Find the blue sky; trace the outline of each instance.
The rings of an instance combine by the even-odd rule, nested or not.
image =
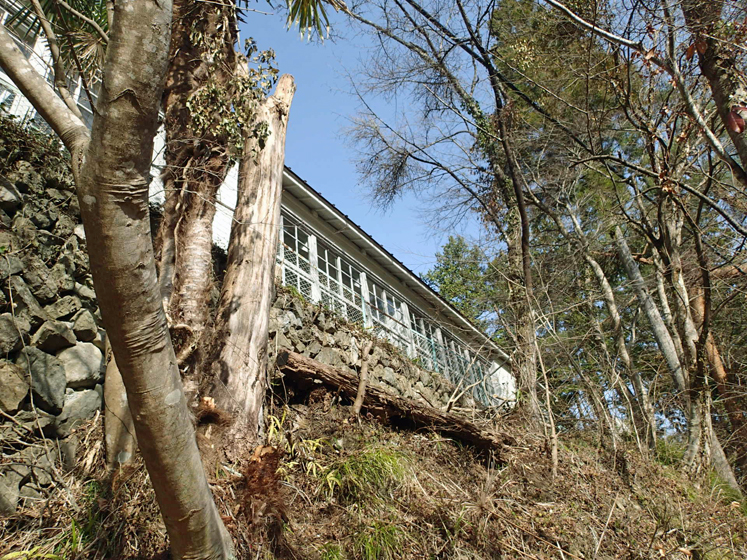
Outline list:
[[[367,192],[360,186],[355,167],[353,147],[343,134],[349,120],[358,110],[358,101],[349,91],[348,73],[353,75],[366,56],[368,45],[364,37],[358,36],[346,25],[342,17],[331,16],[334,32],[344,37],[322,43],[302,40],[297,31],[286,31],[284,11],[267,16],[249,12],[245,15],[246,22],[239,27],[242,40],[253,36],[260,50],[271,48],[276,51],[276,61],[280,72],[294,75],[297,87],[291,110],[286,147],[286,165],[318,191],[411,269],[418,273],[426,272],[435,262],[435,254],[449,236],[439,231],[437,223],[428,223],[422,214],[423,206],[414,196],[408,196],[396,203],[392,209],[385,212],[373,206]]]

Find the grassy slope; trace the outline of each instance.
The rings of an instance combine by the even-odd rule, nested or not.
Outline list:
[[[738,502],[732,502],[705,474],[684,476],[673,466],[643,460],[634,450],[604,450],[580,434],[562,438],[557,479],[553,479],[544,439],[523,434],[518,419],[507,419],[501,429],[510,429],[519,442],[500,466],[436,434],[395,431],[373,419],[350,420],[350,407],[335,404],[332,395],[319,393],[306,405],[279,406],[272,411],[269,436],[278,449],[267,447],[255,455],[245,479],[232,466],[219,466],[211,472],[216,497],[244,558],[376,559],[609,558],[671,558],[744,559],[747,555],[745,516]],[[102,476],[101,426],[97,420],[82,432],[77,469],[62,478],[69,491],[55,491],[49,503],[40,503],[3,522],[0,538],[0,559],[8,552],[35,551],[22,557],[42,557],[42,553],[62,558],[165,558],[166,540],[144,469],[139,464],[115,476],[111,492]],[[210,431],[203,431],[203,445],[210,445]]]

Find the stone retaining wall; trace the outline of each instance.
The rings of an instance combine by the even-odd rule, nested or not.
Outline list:
[[[0,119],[0,514],[11,513],[26,500],[43,500],[56,470],[54,460],[62,455],[63,464],[73,465],[76,446],[75,427],[101,410],[103,404],[104,358],[104,336],[90,272],[83,227],[69,167],[58,147],[48,139],[31,137],[16,124]],[[291,349],[329,365],[359,371],[361,349],[372,334],[340,320],[323,308],[306,302],[298,295],[281,288],[271,311],[269,353],[272,364],[279,348]],[[378,340],[369,361],[370,383],[398,395],[439,407],[445,406],[456,388],[441,375],[421,369],[387,342]],[[36,444],[40,435],[56,440],[51,449]],[[476,406],[469,396],[459,399],[457,406]]]
[[[367,341],[373,338],[372,334],[363,330],[359,325],[350,324],[338,318],[325,308],[306,301],[298,293],[281,287],[270,313],[270,335],[269,352],[271,364],[280,349],[292,350],[328,365],[358,372],[361,364],[360,354]],[[371,384],[400,396],[416,400],[437,407],[445,407],[455,390],[454,384],[439,374],[427,371],[419,367],[388,342],[376,338],[375,348],[369,357],[369,380]],[[470,396],[463,396],[455,405],[466,407],[476,407],[475,403]]]
[[[13,512],[20,500],[41,499],[51,482],[53,458],[59,455],[55,444],[53,457],[41,446],[23,446],[40,435],[60,439],[60,448],[72,461],[75,449],[74,428],[83,420],[94,415],[102,407],[104,370],[104,337],[92,282],[77,200],[66,163],[55,146],[42,144],[38,151],[22,152],[10,137],[0,138],[0,269],[0,410],[4,414],[0,426],[0,514]]]

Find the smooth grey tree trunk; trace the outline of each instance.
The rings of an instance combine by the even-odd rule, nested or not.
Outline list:
[[[690,299],[683,275],[683,267],[681,253],[683,216],[679,208],[668,199],[662,205],[665,209],[662,227],[664,241],[663,254],[669,263],[666,272],[672,290],[678,331],[683,344],[684,355],[689,369],[695,371],[697,358],[697,347],[699,336],[693,320],[690,308]]]
[[[0,25],[0,65],[25,93],[70,150],[95,287],[103,320],[127,393],[141,452],[150,476],[170,540],[174,559],[226,559],[234,557],[230,539],[220,518],[203,469],[161,303],[151,239],[147,201],[153,141],[168,55],[171,18],[171,0],[117,0],[91,136],[42,78],[32,68]]]
[[[274,288],[274,273],[278,242],[285,139],[290,107],[295,90],[295,84],[291,75],[283,75],[278,82],[275,93],[257,108],[256,121],[267,124],[269,135],[266,139],[247,138],[240,168],[237,206],[228,249],[228,267],[225,274],[216,321],[212,362],[214,386],[212,392],[218,406],[232,414],[233,420],[223,447],[235,444],[231,452],[236,454],[247,445],[257,442],[261,429],[262,408],[267,386],[267,350],[269,314]]]
[[[726,459],[722,448],[712,427],[710,419],[710,395],[706,387],[690,387],[689,376],[685,378],[681,363],[677,357],[675,346],[659,312],[645,286],[643,279],[620,229],[616,226],[615,235],[619,255],[629,278],[633,284],[639,300],[642,304],[652,326],[656,340],[679,390],[684,392],[687,398],[686,407],[688,418],[688,444],[683,462],[695,469],[698,459],[700,451],[705,455],[704,462],[711,462],[721,477],[731,486],[739,490],[732,470]],[[704,373],[699,373],[698,378],[704,377]]]
[[[170,2],[116,2],[114,22],[91,137],[78,182],[78,195],[87,238],[94,283],[104,323],[126,389],[138,440],[168,531],[173,555],[177,558],[227,558],[233,555],[230,543],[213,500],[202,465],[168,330],[158,287],[148,213],[148,181],[157,116],[166,68],[171,17]]]
[[[130,462],[134,459],[137,447],[134,424],[121,374],[112,353],[110,343],[107,336],[106,345],[106,369],[104,387],[104,401],[105,405],[104,418],[104,434],[107,470],[111,472]]]
[[[646,439],[650,445],[655,445],[656,437],[656,426],[654,410],[647,388],[639,372],[634,369],[626,341],[621,318],[612,287],[602,267],[590,252],[587,237],[577,217],[570,206],[566,205],[570,217],[583,252],[584,259],[593,271],[596,280],[612,322],[614,338],[618,356],[628,377],[632,381],[637,402],[648,432]],[[570,237],[562,221],[553,212],[553,218],[565,237]]]
[[[620,227],[618,225],[615,229],[615,237],[619,255],[627,275],[633,286],[637,296],[651,325],[657,343],[675,383],[677,390],[683,392],[687,391],[686,377],[679,359],[671,336],[662,319],[661,315],[645,285],[644,280],[627,244]]]
[[[600,264],[585,251],[584,257],[593,271],[612,321],[615,343],[618,355],[628,376],[631,380],[635,389],[637,400],[644,417],[648,433],[647,438],[650,444],[656,441],[656,426],[654,412],[647,389],[638,371],[633,370],[632,361],[627,346],[622,326],[622,322],[612,288]]]
[[[653,256],[656,269],[656,283],[658,300],[661,307],[663,319],[672,337],[676,351],[681,363],[686,363],[685,355],[681,338],[680,338],[669,302],[669,298],[667,294],[664,275],[664,266],[658,253],[654,252]]]

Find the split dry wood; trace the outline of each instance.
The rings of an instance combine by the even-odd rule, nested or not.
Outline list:
[[[471,445],[480,450],[493,454],[497,460],[501,461],[501,453],[504,448],[514,443],[513,438],[507,434],[492,430],[485,429],[461,416],[443,411],[411,400],[395,396],[378,388],[369,385],[367,389],[364,410],[393,424],[410,427],[426,427]],[[294,352],[284,351],[279,353],[276,363],[286,382],[302,389],[322,384],[352,399],[357,396],[358,380],[353,373],[329,366]]]

